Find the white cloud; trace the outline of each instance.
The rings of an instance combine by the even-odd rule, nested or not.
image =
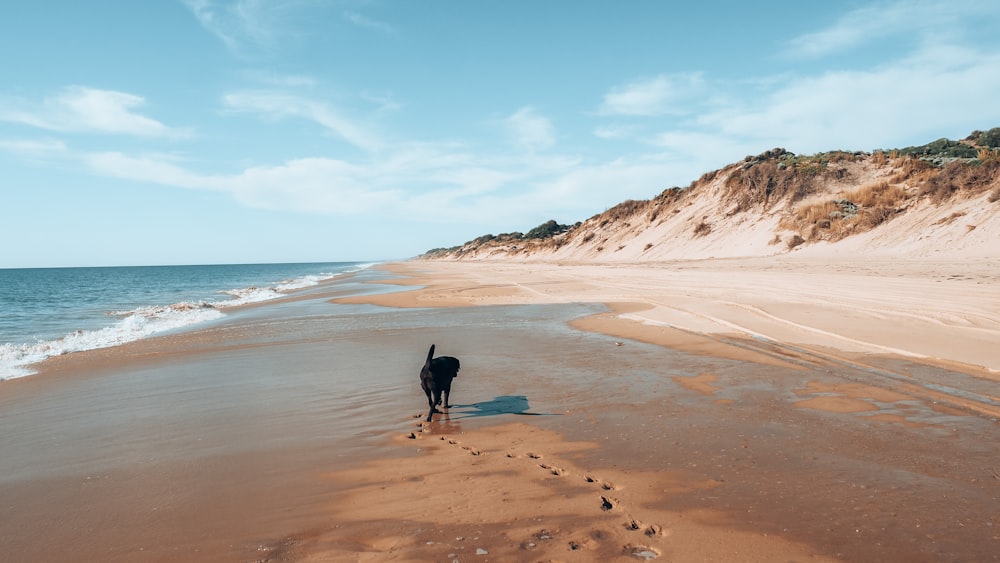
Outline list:
[[[619,124],[613,124],[609,125],[604,125],[596,127],[593,131],[594,136],[604,139],[621,139],[629,137],[633,135],[637,129],[637,127]]]
[[[169,155],[131,156],[118,152],[88,154],[83,160],[91,169],[103,175],[135,181],[191,189],[225,192],[241,203],[253,208],[334,215],[364,215],[380,211],[393,204],[399,197],[391,191],[379,189],[364,182],[367,170],[340,160],[321,158],[293,159],[281,165],[251,167],[236,175],[210,175],[193,172],[180,165]]]
[[[0,121],[14,122],[54,131],[123,134],[150,137],[184,137],[191,133],[186,130],[169,127],[158,121],[133,111],[145,104],[145,99],[137,95],[110,90],[104,90],[78,86],[73,86],[64,89],[59,95],[47,98],[40,104],[33,104],[20,101],[0,101]]]
[[[227,94],[223,98],[224,104],[233,111],[256,113],[274,118],[297,117],[306,119],[316,122],[355,146],[368,151],[378,151],[383,144],[370,128],[345,117],[339,112],[327,104],[288,94],[264,91],[260,92],[250,91]]]
[[[516,145],[530,151],[540,150],[549,148],[555,144],[555,138],[554,127],[549,119],[530,107],[524,107],[506,118],[504,122]]]
[[[38,141],[39,140],[21,140],[0,140],[0,150],[7,152],[17,153],[27,156],[41,156],[65,153],[67,150],[67,146],[63,141],[50,139]]]
[[[690,113],[690,109],[682,105],[692,100],[703,90],[704,86],[701,73],[683,73],[671,75],[662,74],[652,78],[638,80],[615,88],[605,95],[600,111],[603,114],[639,116],[653,116]]]
[[[895,63],[868,70],[826,72],[816,76],[791,79],[762,99],[731,106],[702,115],[692,130],[710,133],[721,138],[753,142],[763,148],[780,145],[797,152],[843,149],[890,148],[900,140],[943,131],[954,131],[958,135],[1000,122],[1000,107],[993,101],[1000,86],[1000,53],[982,53],[959,48],[937,45]]]
[[[288,16],[294,14],[296,8],[303,5],[299,3],[276,2],[268,0],[183,0],[203,28],[220,39],[230,52],[241,57],[250,57],[270,54],[281,48],[284,43],[297,40],[294,28],[288,24]]]
[[[168,155],[129,156],[119,152],[102,152],[81,155],[84,164],[100,174],[118,178],[191,189],[225,190],[225,185],[216,178],[193,173],[176,164],[176,159]]]
[[[823,29],[796,37],[788,42],[786,54],[795,57],[812,58],[835,54],[862,46],[876,40],[893,36],[903,36],[920,40],[960,39],[962,21],[969,18],[977,18],[987,14],[996,15],[999,6],[994,2],[974,0],[959,2],[936,0],[906,0],[871,4],[848,12],[831,25]]]
[[[371,217],[383,221],[419,221],[507,226],[556,217],[578,218],[593,211],[595,197],[598,204],[614,205],[616,197],[640,197],[656,184],[650,165],[637,166],[616,163],[606,167],[586,167],[579,159],[560,156],[544,157],[533,155],[483,157],[466,152],[460,146],[423,144],[397,146],[371,160],[353,162],[330,158],[293,159],[276,165],[250,167],[236,174],[202,174],[167,154],[130,155],[119,152],[94,153],[82,156],[84,164],[99,175],[178,188],[224,192],[243,205],[263,209],[333,216]]]
[[[893,34],[910,22],[920,22],[919,18],[911,18],[907,16],[916,11],[917,3],[908,1],[906,6],[899,4],[868,6],[863,7],[846,14],[831,26],[821,30],[794,38],[788,44],[790,54],[803,57],[817,57],[852,48],[875,38]]]

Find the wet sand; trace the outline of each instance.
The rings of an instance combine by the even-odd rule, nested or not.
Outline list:
[[[721,301],[754,304],[756,283],[816,274],[797,265],[781,272],[725,262],[716,266],[748,284],[740,296],[720,282],[713,303],[706,283],[681,287],[714,272],[709,264],[691,264],[693,278],[647,287],[650,276],[611,275],[614,292],[594,274],[560,267],[422,263],[405,263],[306,292],[287,302],[253,307],[197,331],[55,359],[39,375],[0,384],[0,500],[0,553],[11,560],[150,561],[546,561],[645,560],[690,561],[991,561],[1000,554],[1000,438],[996,374],[985,368],[998,354],[975,345],[993,326],[996,278],[954,282],[985,305],[982,314],[961,309],[966,303],[927,302],[920,318],[904,307],[884,307],[860,322],[855,345],[833,346],[814,335],[848,325],[852,314],[812,323],[803,338],[777,338],[758,314],[735,319]],[[870,319],[907,313],[922,333],[943,325],[938,310],[966,316],[959,329],[975,336],[952,354],[894,355],[871,345],[907,351],[906,328],[874,330]],[[419,366],[430,344],[463,360],[449,412],[424,425],[425,402],[416,382]],[[785,307],[761,308],[775,318],[819,311],[822,304],[789,290]],[[946,270],[919,275],[904,272],[902,290],[924,292]],[[385,283],[423,286],[422,290],[343,297]],[[854,270],[825,282],[835,289],[865,276]],[[710,330],[717,321],[752,328],[755,334]],[[664,308],[658,296],[680,293],[688,300]],[[891,279],[879,272],[866,283],[876,291]]]

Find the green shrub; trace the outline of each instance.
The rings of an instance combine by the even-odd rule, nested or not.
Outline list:
[[[975,140],[976,144],[982,147],[996,148],[1000,148],[1000,127],[993,128],[985,132],[980,132]]]
[[[897,150],[899,154],[905,156],[909,155],[926,158],[931,157],[956,158],[976,158],[976,149],[958,141],[953,141],[946,138],[942,138],[925,145],[908,147]]]
[[[564,233],[571,228],[567,225],[562,225],[553,220],[549,220],[534,228],[524,235],[523,238],[528,239],[541,239],[550,238],[556,235]]]

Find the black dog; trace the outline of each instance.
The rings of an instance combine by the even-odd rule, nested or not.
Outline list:
[[[429,411],[425,421],[430,422],[434,413],[442,413],[435,408],[442,403],[442,393],[444,402],[443,408],[450,408],[449,397],[453,378],[457,377],[460,367],[459,359],[448,356],[433,358],[435,345],[431,344],[424,366],[421,370],[420,375],[421,386],[427,396],[429,407]]]

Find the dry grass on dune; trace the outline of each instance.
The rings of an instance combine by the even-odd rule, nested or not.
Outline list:
[[[842,194],[837,198],[800,206],[792,211],[791,215],[782,220],[778,227],[798,232],[809,241],[821,240],[836,241],[851,235],[871,229],[889,220],[903,208],[907,201],[906,191],[902,186],[882,181]]]

